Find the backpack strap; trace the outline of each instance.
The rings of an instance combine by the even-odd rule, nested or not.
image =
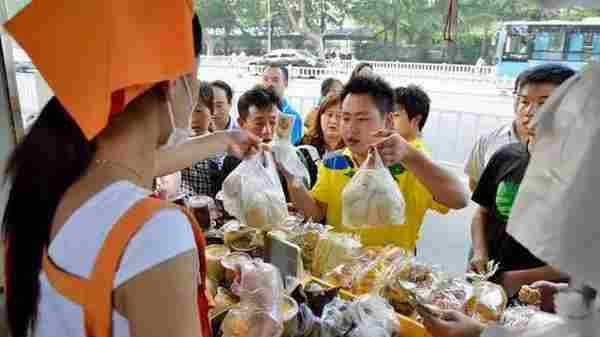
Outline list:
[[[50,283],[62,296],[83,306],[85,330],[87,337],[110,337],[112,333],[113,283],[122,257],[129,242],[147,221],[148,222],[159,210],[178,207],[176,205],[154,198],[145,198],[139,201],[124,214],[111,229],[98,254],[91,274],[89,279],[81,278],[64,271],[54,264],[46,253],[43,259],[43,267]],[[206,294],[204,281],[199,282],[198,301],[201,326],[204,337],[211,337],[211,331],[208,319],[208,300]],[[192,226],[200,260],[200,274],[201,280],[206,280],[206,264],[204,252],[205,245],[202,233],[195,220],[188,211],[184,211]]]

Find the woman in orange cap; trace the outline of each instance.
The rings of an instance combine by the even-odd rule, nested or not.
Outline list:
[[[204,287],[206,272],[203,238],[194,219],[181,209],[149,197],[153,178],[185,167],[167,163],[166,155],[172,155],[176,163],[186,164],[218,151],[242,153],[255,145],[255,140],[242,133],[222,134],[178,146],[187,139],[189,116],[196,102],[197,82],[194,70],[201,43],[199,25],[189,1],[139,0],[35,0],[6,24],[6,28],[28,53],[56,94],[43,109],[39,118],[11,156],[7,170],[12,186],[3,222],[7,251],[7,309],[10,332],[12,337],[146,336],[209,337],[208,302]],[[193,149],[196,158],[188,158]]]

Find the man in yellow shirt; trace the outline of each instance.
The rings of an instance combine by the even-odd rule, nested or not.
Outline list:
[[[350,81],[344,88],[342,94],[341,133],[347,148],[326,157],[320,166],[317,182],[312,191],[308,191],[288,174],[283,173],[288,183],[289,193],[292,201],[306,216],[316,220],[324,221],[339,231],[352,232],[342,225],[342,192],[354,173],[366,159],[370,148],[377,149],[385,164],[390,169],[406,202],[406,223],[402,226],[382,226],[358,231],[363,244],[368,246],[392,244],[414,251],[419,230],[425,213],[429,208],[446,213],[448,208],[460,209],[466,206],[467,200],[463,187],[458,179],[431,161],[425,153],[422,141],[417,136],[419,132],[419,121],[425,121],[426,117],[422,115],[418,118],[407,113],[405,107],[397,106],[401,114],[393,117],[394,105],[394,93],[388,83],[377,77],[358,77]],[[395,123],[399,128],[399,132],[391,128]],[[408,128],[413,128],[414,138],[410,134]],[[407,115],[402,121],[402,111]]]

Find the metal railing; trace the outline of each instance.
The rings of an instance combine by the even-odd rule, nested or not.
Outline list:
[[[443,75],[449,78],[456,79],[478,80],[485,81],[496,81],[495,66],[484,66],[453,64],[417,63],[397,62],[375,61],[364,61],[370,63],[376,72],[383,75],[394,76],[436,76]],[[363,61],[355,60],[328,60],[325,67],[290,67],[290,73],[292,77],[299,78],[322,78],[335,75],[342,75],[349,76],[353,68],[359,63]],[[241,71],[246,70],[251,73],[259,73],[265,65],[248,64],[252,61],[256,61],[256,58],[225,56],[201,56],[200,64],[204,66],[225,66],[237,68]]]

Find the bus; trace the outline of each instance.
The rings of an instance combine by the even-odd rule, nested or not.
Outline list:
[[[513,21],[500,24],[495,37],[495,54],[494,61],[497,78],[502,85],[503,89],[510,87],[520,72],[532,66],[544,63],[558,63],[569,66],[575,70],[579,70],[591,62],[600,62],[600,18],[587,18],[580,21]]]

